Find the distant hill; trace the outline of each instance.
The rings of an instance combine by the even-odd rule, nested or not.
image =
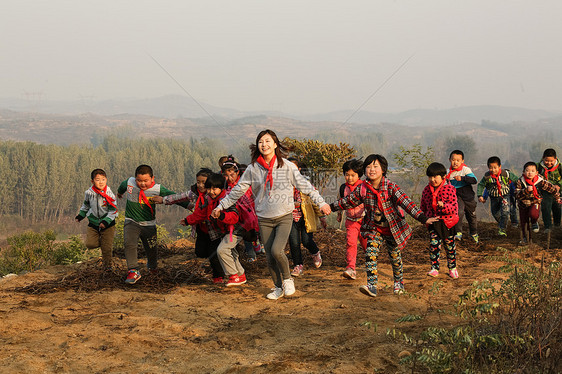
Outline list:
[[[360,111],[352,116],[353,112],[349,110],[318,114],[300,117],[300,119],[312,121],[326,121],[343,122],[350,118],[349,122],[356,123],[371,124],[384,122],[393,123],[409,126],[448,126],[468,122],[479,123],[483,120],[505,123],[523,121],[528,122],[562,115],[562,112],[555,112],[543,110],[535,110],[515,107],[511,107],[483,105],[484,106],[471,106],[440,110],[419,109],[406,111],[398,113],[379,113],[364,111]]]
[[[225,122],[241,118],[263,115],[270,117],[283,117],[306,122],[331,122],[342,123],[349,118],[349,123],[362,124],[393,123],[408,126],[448,126],[468,122],[479,123],[483,120],[505,123],[522,121],[526,122],[561,116],[562,112],[527,109],[523,108],[485,105],[479,106],[470,106],[439,110],[418,109],[395,113],[378,113],[366,111],[360,111],[354,114],[352,110],[347,110],[303,116],[269,111],[243,111],[227,108],[217,107],[203,102],[197,103],[189,97],[178,95],[168,95],[160,97],[141,99],[128,99],[95,101],[88,98],[84,98],[74,101],[51,101],[15,99],[0,99],[0,109],[22,112],[73,115],[80,115],[87,113],[104,116],[111,116],[120,114],[141,115],[170,119],[183,118],[210,118],[209,114],[220,122]]]

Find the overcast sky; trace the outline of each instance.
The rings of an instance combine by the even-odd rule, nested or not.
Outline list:
[[[184,93],[151,56],[196,99],[209,104],[243,110],[274,110],[302,114],[357,108],[389,78],[395,74],[367,103],[362,109],[379,112],[393,112],[419,108],[444,109],[459,106],[487,104],[562,110],[562,1],[476,1],[427,0],[399,1],[256,0],[192,1],[182,0],[158,1],[120,0],[72,1],[52,0],[46,1],[12,0],[4,2],[0,14],[0,98],[25,98],[25,93],[42,92],[42,100],[65,100],[125,98],[145,98]]]

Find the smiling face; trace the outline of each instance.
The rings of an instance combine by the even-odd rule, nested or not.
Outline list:
[[[267,157],[272,157],[275,153],[275,149],[277,148],[277,144],[275,142],[273,138],[270,134],[264,134],[258,141],[258,149],[261,154],[264,158]]]
[[[207,190],[207,194],[213,199],[217,198],[222,192],[222,189],[217,187],[212,187]]]
[[[523,173],[526,178],[532,180],[537,174],[537,170],[536,166],[527,166],[524,171]]]
[[[429,176],[428,179],[430,185],[435,188],[441,185],[443,181],[443,177],[441,175],[437,175],[435,176]]]
[[[148,189],[153,185],[154,181],[154,177],[152,175],[152,177],[148,174],[137,174],[135,178],[136,180],[137,185],[140,189],[144,191]]]
[[[201,175],[196,177],[196,182],[197,190],[201,193],[206,193],[205,183],[207,179],[207,177],[203,175]]]
[[[544,157],[543,160],[545,166],[549,169],[551,169],[556,163],[556,157],[551,157],[551,156],[549,157]]]
[[[502,166],[496,163],[490,163],[488,166],[490,173],[497,175],[500,171]]]
[[[460,167],[464,161],[462,155],[458,154],[452,154],[450,160],[452,169],[456,169]]]
[[[239,171],[233,168],[229,169],[228,169],[223,172],[224,177],[228,180],[229,183],[235,183],[238,178],[239,174]]]
[[[92,181],[93,185],[99,190],[103,190],[107,185],[107,179],[104,175],[100,174],[97,174]]]
[[[370,164],[366,166],[365,171],[365,175],[368,180],[373,183],[378,183],[381,179],[383,175],[383,171],[381,166],[378,160],[376,160]]]
[[[346,171],[344,175],[345,180],[347,184],[352,185],[353,185],[359,180],[359,176],[354,170],[350,169],[351,170]]]

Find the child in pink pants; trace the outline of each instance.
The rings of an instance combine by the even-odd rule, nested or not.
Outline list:
[[[365,249],[368,241],[360,235],[360,230],[364,213],[364,206],[362,204],[356,207],[345,211],[346,215],[345,228],[346,226],[346,239],[347,243],[346,256],[347,265],[345,270],[342,275],[346,278],[352,280],[356,279],[356,269],[357,245],[359,240],[363,249]],[[353,159],[344,163],[342,168],[346,182],[340,186],[339,194],[339,198],[347,197],[354,189],[362,183],[361,178],[363,174],[363,162]],[[338,222],[341,222],[342,216],[342,211],[339,211],[337,218]]]

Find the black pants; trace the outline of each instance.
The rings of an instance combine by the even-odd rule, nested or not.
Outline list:
[[[196,229],[197,235],[195,246],[195,252],[197,257],[202,258],[206,258],[209,260],[212,270],[213,278],[224,277],[224,271],[221,265],[217,255],[217,248],[221,241],[221,238],[215,240],[211,240],[209,235],[201,230],[198,226]]]

